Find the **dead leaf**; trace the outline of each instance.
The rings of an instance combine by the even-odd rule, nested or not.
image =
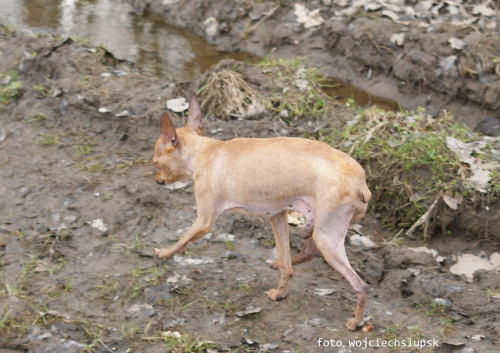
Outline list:
[[[181,189],[186,187],[191,184],[190,183],[189,181],[187,182],[177,181],[173,183],[165,185],[164,187],[170,190],[176,190]]]
[[[315,288],[313,293],[321,296],[325,296],[333,294],[336,291],[333,289]]]
[[[433,256],[437,262],[442,263],[445,259],[445,258],[439,255],[438,251],[437,251],[434,249],[430,249],[424,246],[420,246],[422,247],[412,248],[408,248],[414,252],[425,253],[429,254]]]
[[[402,46],[404,42],[405,33],[395,33],[390,37],[390,41],[395,44],[399,46]]]
[[[295,20],[299,23],[303,24],[304,28],[308,29],[314,27],[321,25],[324,21],[320,13],[320,8],[310,11],[302,4],[295,4],[293,11],[294,15],[298,18]]]
[[[166,104],[167,108],[177,113],[182,112],[188,109],[189,108],[189,104],[184,97],[180,97],[180,98],[171,99],[166,102]]]
[[[377,11],[381,9],[382,7],[382,5],[378,3],[373,2],[368,4],[364,7],[366,11]]]
[[[451,137],[446,137],[446,143],[448,147],[455,152],[460,160],[461,161],[469,165],[471,171],[471,175],[467,180],[475,189],[481,192],[485,193],[491,179],[491,170],[499,166],[495,163],[485,163],[480,159],[474,156],[473,154],[480,154],[482,149],[486,147],[487,145],[485,141],[476,141],[469,143],[465,143],[456,139]]]
[[[366,325],[368,326],[364,326],[362,330],[364,332],[369,332],[373,330],[373,325]]]
[[[488,1],[488,2],[477,5],[474,6],[472,10],[472,14],[475,15],[490,16],[494,16],[495,14],[495,10],[494,10],[487,5],[491,2]]]
[[[453,49],[461,50],[465,47],[465,43],[461,40],[457,38],[453,37],[454,38],[450,38],[448,41]]]
[[[70,320],[71,318],[70,314],[66,313],[61,313],[55,310],[49,310],[45,312],[39,312],[39,316],[43,316],[41,317],[48,315],[55,317],[61,317],[67,320]]]
[[[288,223],[292,225],[298,226],[302,226],[305,222],[305,218],[304,217],[300,212],[293,210],[294,211],[290,211],[288,215]]]
[[[166,331],[161,334],[161,336],[166,337],[174,338],[179,339],[182,337],[180,333],[176,331]]]
[[[461,194],[459,197],[455,198],[452,197],[446,194],[442,196],[444,201],[451,209],[456,210],[458,209],[458,205],[462,203],[463,199],[463,197]]]
[[[464,274],[469,282],[473,282],[473,275],[475,271],[481,270],[500,271],[500,253],[493,253],[488,259],[472,254],[464,254],[458,257],[456,263],[449,268],[450,272],[460,275]]]
[[[395,13],[393,11],[385,10],[381,12],[382,15],[388,17],[392,20],[394,21],[398,21],[399,20],[399,16]]]
[[[480,341],[481,339],[486,338],[486,336],[479,334],[477,334],[470,337],[472,338],[470,339]]]
[[[244,311],[237,312],[236,315],[240,317],[256,314],[260,313],[263,310],[261,309],[263,308],[259,307],[247,306]]]
[[[103,222],[103,220],[101,219],[96,219],[91,222],[88,223],[94,228],[98,229],[99,231],[106,232],[108,229]]]

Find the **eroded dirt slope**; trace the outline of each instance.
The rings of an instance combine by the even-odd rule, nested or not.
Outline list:
[[[458,118],[473,127],[488,116],[498,117],[500,105],[500,38],[498,34],[498,13],[493,2],[469,1],[439,2],[401,1],[236,1],[232,2],[213,0],[201,1],[175,1],[139,0],[132,3],[137,14],[154,14],[181,27],[186,27],[205,37],[224,50],[240,50],[263,57],[271,53],[279,58],[305,57],[309,67],[322,68],[326,75],[334,76],[367,90],[375,95],[393,99],[406,108],[424,107],[435,113],[444,109],[451,110]]]

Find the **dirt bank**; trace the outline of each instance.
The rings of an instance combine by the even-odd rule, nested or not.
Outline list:
[[[349,332],[344,326],[355,305],[355,295],[348,284],[319,257],[296,268],[287,300],[272,303],[262,293],[276,285],[278,276],[264,261],[275,256],[272,235],[268,222],[230,213],[219,218],[211,234],[190,248],[189,253],[164,262],[151,257],[153,247],[168,245],[178,238],[194,219],[194,199],[191,185],[172,192],[153,183],[152,148],[158,134],[159,119],[166,100],[185,95],[185,86],[148,77],[101,50],[78,43],[2,30],[0,38],[0,69],[6,104],[0,105],[1,134],[0,143],[0,260],[2,284],[0,291],[0,352],[50,352],[250,352],[263,351],[316,352],[332,351],[316,343],[321,338],[345,345],[333,351],[351,352],[359,351],[346,345],[361,340],[438,341],[439,352],[474,351],[497,351],[499,340],[498,273],[477,272],[472,283],[448,270],[453,255],[461,251],[478,252],[477,243],[464,239],[452,246],[446,242],[438,248],[446,259],[441,264],[428,254],[416,253],[400,245],[394,234],[383,232],[376,217],[366,217],[360,232],[373,237],[378,246],[368,251],[347,244],[348,256],[354,268],[370,284],[365,331]],[[318,127],[340,123],[317,116],[317,120],[290,119],[285,123],[267,110],[256,119],[219,120],[210,115],[205,119],[206,135],[224,140],[236,136],[312,135]],[[248,65],[241,68],[265,92],[279,83],[269,81],[259,82],[256,66]],[[342,105],[332,105],[336,117],[348,120],[354,114]],[[295,254],[302,244],[297,227],[292,229],[292,247]],[[183,118],[174,116],[174,124],[180,127]],[[398,351],[414,351],[418,348],[401,347]],[[421,351],[438,351],[434,346]],[[369,347],[366,352],[381,350]]]
[[[484,8],[476,1],[442,3],[391,1],[292,1],[229,2],[225,1],[177,1],[139,0],[134,2],[137,13],[152,13],[180,26],[187,28],[215,43],[220,49],[245,51],[262,57],[272,53],[278,58],[305,57],[308,67],[323,68],[324,73],[354,84],[378,96],[394,99],[406,108],[426,107],[433,114],[445,109],[453,111],[457,118],[473,127],[488,116],[498,117],[500,106],[500,40],[494,8],[487,4]]]

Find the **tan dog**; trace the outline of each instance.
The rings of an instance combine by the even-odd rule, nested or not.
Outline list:
[[[367,291],[367,285],[351,267],[345,253],[344,240],[352,219],[360,217],[365,213],[371,193],[367,187],[363,168],[348,155],[320,142],[299,138],[237,138],[226,142],[200,136],[203,130],[202,114],[196,98],[191,96],[186,127],[175,130],[167,113],[163,113],[160,129],[162,133],[155,146],[153,162],[158,171],[154,180],[160,184],[171,183],[188,178],[193,178],[197,209],[197,218],[185,235],[171,248],[154,249],[160,258],[168,258],[177,253],[185,251],[188,245],[208,233],[217,217],[225,210],[245,211],[269,218],[274,232],[278,258],[277,262],[270,262],[271,267],[280,270],[280,279],[277,289],[272,289],[265,293],[272,300],[284,299],[287,295],[289,278],[292,274],[292,265],[306,261],[315,256],[319,250],[327,262],[347,279],[357,294],[357,306],[353,319],[348,321],[347,328],[353,330],[362,325]],[[306,239],[302,252],[291,260],[287,219],[288,212],[291,208],[300,212],[306,217],[306,222],[301,236]]]

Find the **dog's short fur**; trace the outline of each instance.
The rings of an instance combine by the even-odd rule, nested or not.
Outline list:
[[[154,180],[160,184],[171,183],[188,178],[193,178],[197,209],[197,218],[185,235],[171,248],[154,249],[160,258],[168,258],[177,253],[185,251],[188,245],[209,232],[214,221],[225,210],[247,211],[270,219],[276,242],[278,261],[270,261],[270,266],[281,271],[278,287],[267,292],[267,296],[274,301],[287,297],[289,279],[292,274],[292,265],[304,262],[314,257],[319,251],[328,263],[347,279],[357,294],[357,306],[353,319],[348,321],[347,328],[351,330],[363,325],[363,313],[366,300],[367,286],[351,267],[345,253],[344,240],[351,221],[365,213],[371,193],[367,187],[363,168],[348,155],[320,142],[299,138],[238,138],[227,141],[219,141],[199,135],[203,132],[202,113],[194,95],[190,101],[187,123],[183,128],[175,129],[166,112],[162,114],[160,129],[161,135],[155,146],[153,162],[158,171]],[[305,243],[302,252],[292,259],[290,253],[287,213],[291,208],[300,212],[307,218],[302,233]]]

